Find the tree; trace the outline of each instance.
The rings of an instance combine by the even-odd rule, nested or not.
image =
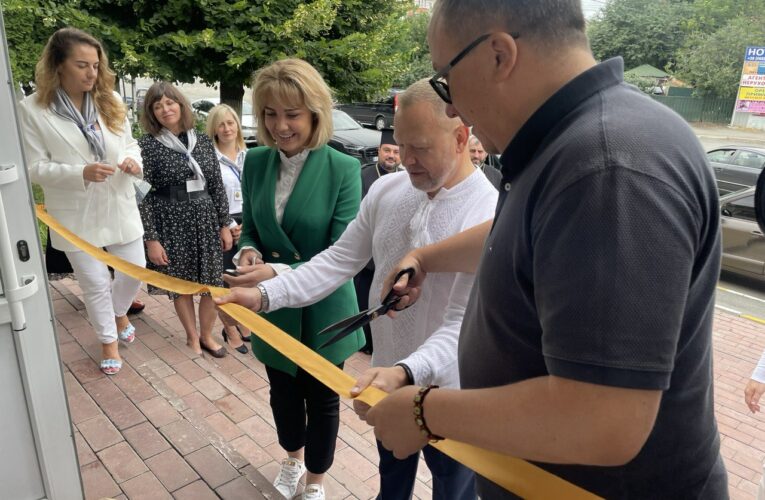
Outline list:
[[[735,97],[737,92],[744,59],[744,52],[747,45],[761,46],[765,40],[765,15],[755,16],[742,16],[735,18],[713,33],[696,32],[689,37],[685,46],[679,51],[676,70],[678,77],[695,86],[695,93],[701,95],[714,95],[722,97]]]
[[[627,70],[643,64],[649,64],[659,68],[665,68],[673,62],[675,52],[682,46],[685,35],[684,26],[687,18],[691,11],[691,5],[685,1],[675,0],[612,0],[588,26],[588,34],[594,55],[600,61],[616,56],[623,56]]]
[[[426,42],[428,26],[430,19],[430,12],[413,12],[396,21],[398,34],[391,39],[389,49],[395,60],[395,66],[392,70],[396,76],[393,81],[394,87],[405,88],[420,79],[431,76],[433,72],[429,49]]]

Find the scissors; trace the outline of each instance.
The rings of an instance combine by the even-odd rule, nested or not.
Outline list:
[[[353,332],[393,309],[396,303],[398,303],[402,296],[396,295],[392,288],[378,307],[373,307],[328,326],[317,333],[320,335],[340,330],[337,334],[320,346],[319,349],[326,347],[335,343],[347,336]],[[394,284],[402,277],[406,275],[411,279],[415,273],[414,268],[406,268],[399,272],[394,279]]]

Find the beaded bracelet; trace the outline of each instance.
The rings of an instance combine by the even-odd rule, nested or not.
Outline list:
[[[442,437],[431,433],[430,429],[427,426],[424,416],[423,404],[426,396],[432,389],[440,387],[436,385],[428,385],[428,386],[420,388],[414,397],[414,405],[413,410],[415,421],[419,428],[421,433],[425,436],[429,442],[433,443],[445,439]]]

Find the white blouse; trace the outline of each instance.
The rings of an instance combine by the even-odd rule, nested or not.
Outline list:
[[[228,200],[229,208],[229,214],[238,214],[242,212],[242,200],[241,179],[246,151],[240,150],[237,155],[235,163],[237,168],[230,164],[232,161],[216,148],[216,153],[220,166],[222,179]]]

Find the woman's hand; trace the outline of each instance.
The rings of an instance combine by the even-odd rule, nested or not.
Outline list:
[[[257,264],[264,264],[263,260],[259,257],[257,252],[252,249],[247,249],[240,254],[239,263],[240,267],[248,267],[253,266]]]
[[[213,299],[216,305],[221,305],[229,303],[235,303],[248,308],[256,312],[259,312],[261,308],[261,301],[262,299],[260,290],[256,288],[232,288],[227,295]]]
[[[131,175],[137,175],[141,172],[141,168],[138,163],[133,159],[127,156],[123,161],[123,162],[118,165],[118,168],[125,173]]]
[[[230,229],[233,240],[234,243],[238,243],[239,239],[241,235],[242,225],[238,225]]]
[[[223,280],[232,287],[254,287],[261,282],[274,278],[276,274],[272,267],[263,263],[252,266],[237,266],[238,276],[223,275]]]
[[[155,240],[146,241],[147,255],[150,261],[154,264],[158,266],[165,266],[169,265],[169,261],[166,253],[163,247],[159,241]]]
[[[231,231],[228,227],[224,227],[220,229],[221,248],[224,252],[229,250],[232,248],[233,242]]]
[[[765,391],[765,384],[752,379],[750,379],[744,391],[745,398],[745,402],[753,414],[761,410],[759,403],[761,397]]]
[[[85,166],[83,170],[83,177],[86,181],[93,182],[105,182],[110,176],[114,174],[116,170],[115,167],[102,163],[93,163]]]

